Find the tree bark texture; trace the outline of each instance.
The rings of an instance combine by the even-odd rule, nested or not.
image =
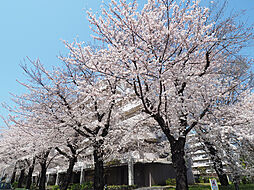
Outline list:
[[[35,162],[35,157],[34,157],[31,165],[30,165],[27,177],[26,185],[26,189],[30,189],[31,188],[32,180],[32,174],[34,170]]]
[[[239,185],[239,183],[238,182],[234,182],[234,184],[235,190],[240,190]]]
[[[23,183],[25,178],[25,168],[21,170],[18,182],[18,188],[22,188],[23,187]]]
[[[215,170],[220,182],[222,186],[228,186],[229,184],[228,179],[226,174],[223,170],[223,165],[221,160],[218,155],[217,151],[212,145],[210,142],[206,142],[204,143],[206,147],[207,147],[209,152],[211,156],[211,159],[213,163],[214,170]]]
[[[183,137],[179,137],[179,139],[174,141],[170,143],[171,148],[172,160],[173,166],[175,170],[176,174],[176,190],[188,190],[187,174],[187,170],[184,156],[185,156],[184,148],[185,146],[185,140],[187,140]]]
[[[45,190],[46,180],[46,172],[47,170],[46,165],[46,161],[42,162],[40,164],[41,169],[40,173],[39,186],[39,190]]]
[[[166,124],[164,120],[159,114],[156,114],[152,116],[157,122],[167,138],[170,143],[172,159],[173,166],[175,170],[176,174],[176,190],[188,190],[187,171],[185,160],[185,153],[184,149],[186,141],[186,137],[179,137],[177,141],[171,134],[169,128]]]
[[[69,159],[69,165],[67,171],[61,184],[60,187],[61,190],[67,190],[72,178],[73,174],[73,169],[75,164],[77,160],[77,158],[76,157],[72,157],[70,158]]]
[[[47,150],[42,156],[42,157],[39,163],[40,163],[41,170],[40,174],[39,183],[39,190],[45,190],[46,186],[45,188],[46,184],[46,179],[47,163],[47,159],[49,155],[50,151],[51,150]]]
[[[40,176],[41,176],[39,172],[38,178],[36,180],[36,185],[35,183],[36,187],[39,187],[40,180]]]
[[[103,156],[103,151],[101,145],[102,147],[103,142],[96,142],[94,146],[93,157],[94,155],[94,163],[95,167],[94,174],[94,190],[103,190],[104,188],[105,183],[104,180],[104,173]]]
[[[240,176],[237,175],[233,177],[233,181],[235,189],[236,190],[240,190],[239,186],[240,182]]]
[[[16,165],[15,167],[12,174],[11,179],[11,183],[12,185],[15,181],[16,175]]]

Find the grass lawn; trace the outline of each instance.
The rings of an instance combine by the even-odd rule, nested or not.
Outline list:
[[[208,183],[201,183],[199,184],[191,185],[189,186],[189,190],[211,190],[210,184]]]
[[[206,184],[201,184],[193,185],[189,186],[189,189],[192,190],[211,190],[210,184],[208,183]],[[241,184],[240,186],[240,190],[254,190],[254,184]],[[235,189],[233,184],[229,184],[231,185],[227,188],[218,188],[221,190],[235,190]]]
[[[199,184],[189,185],[189,190],[211,190],[210,184],[208,183],[197,183]],[[240,190],[254,190],[254,184],[249,184],[243,185],[244,184],[240,185]],[[175,186],[171,186],[172,185],[168,186],[163,186],[164,188],[162,189],[169,190],[175,190]],[[233,184],[229,184],[231,185],[227,188],[225,189],[220,188],[219,190],[235,190],[234,186]],[[51,186],[51,188],[48,187],[47,189],[51,189],[52,190],[54,186]],[[19,190],[23,190],[25,189],[21,189]]]
[[[189,185],[189,190],[211,190],[210,184],[208,183],[199,183],[201,184]],[[254,190],[254,184],[244,184],[246,185],[241,184],[240,186],[240,190]],[[220,187],[220,190],[235,190],[234,186],[232,183],[228,188],[224,189],[225,188],[221,189]],[[171,187],[167,188],[167,190],[175,190],[175,188],[174,187]]]
[[[210,185],[209,183],[200,183],[202,184],[189,185],[189,190],[211,190]],[[168,190],[175,190],[175,187],[170,187],[168,188],[166,189]]]

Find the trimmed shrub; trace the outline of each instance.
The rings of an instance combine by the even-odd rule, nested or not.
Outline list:
[[[174,178],[168,178],[166,181],[166,185],[176,185],[176,179]]]
[[[81,185],[79,184],[73,184],[70,186],[70,190],[81,190]]]
[[[90,182],[86,182],[81,185],[81,190],[89,190],[93,189],[93,182],[89,181]]]
[[[60,189],[58,185],[54,185],[49,188],[52,190],[59,190]]]
[[[15,181],[12,185],[12,186],[15,190],[18,186],[18,182]]]
[[[106,185],[105,190],[131,190],[136,188],[136,185],[109,185],[111,186],[107,186]]]

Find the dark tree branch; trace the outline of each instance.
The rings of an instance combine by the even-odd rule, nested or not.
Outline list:
[[[210,105],[206,107],[199,116],[199,118],[190,125],[189,128],[187,128],[184,132],[185,137],[198,123],[198,121],[199,120],[202,119],[209,110],[209,107]]]
[[[206,64],[204,68],[204,71],[200,74],[199,75],[201,78],[205,73],[206,75],[207,69],[208,69],[210,65],[209,52],[206,52]]]
[[[70,157],[67,153],[63,152],[60,148],[56,147],[55,148],[58,152],[60,154],[69,159]]]

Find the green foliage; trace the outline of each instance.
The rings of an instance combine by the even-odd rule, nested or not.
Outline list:
[[[18,182],[14,181],[16,182],[12,183],[12,186],[15,190],[18,186]]]
[[[50,190],[59,190],[60,189],[58,185],[54,185],[50,187]]]
[[[107,190],[131,190],[136,188],[136,185],[111,185],[109,186],[108,186],[104,189]]]
[[[202,175],[206,175],[206,167],[202,166],[198,167],[197,168],[197,169],[201,176]]]
[[[71,184],[68,189],[69,190],[89,190],[93,189],[93,182],[86,182],[80,185],[81,184]],[[54,190],[59,190],[57,189],[56,189]]]
[[[254,181],[254,179],[253,179],[249,177],[244,176],[241,181],[242,184],[252,184]]]
[[[198,177],[196,182],[200,183],[204,183],[204,180],[202,176],[200,176]]]
[[[166,181],[166,185],[176,185],[176,179],[174,178],[168,178]]]
[[[211,190],[210,184],[206,183],[208,184],[199,184],[191,185],[189,186],[189,190]],[[254,188],[254,184],[247,184],[245,185],[240,185],[240,189],[243,190],[253,190]],[[235,190],[234,185],[232,184],[229,186],[225,187],[219,186],[219,189],[222,190]]]
[[[0,183],[0,189],[11,189],[12,187],[11,183],[7,183],[2,181]]]
[[[240,190],[253,190],[254,188],[254,184],[240,184],[239,186]],[[235,190],[235,188],[233,184],[229,185],[231,186],[219,186],[219,189],[222,190]]]
[[[222,190],[234,190],[235,189],[234,186],[230,185],[231,186],[223,186],[219,185],[219,189]]]
[[[240,187],[241,190],[253,190],[254,188],[254,184],[241,184]]]
[[[86,182],[81,185],[81,190],[89,190],[93,188],[93,182],[89,181],[90,182]]]
[[[204,176],[199,176],[199,177],[196,182],[199,183],[209,183],[209,179],[212,179],[210,178],[216,179],[217,182],[219,182],[219,179],[214,177]]]
[[[80,185],[81,184],[73,184],[67,189],[72,190],[89,190],[93,189],[93,183],[91,182],[87,182]],[[134,189],[138,187],[135,185],[130,186],[126,185],[110,185],[105,188],[105,190],[132,190]],[[189,190],[210,190],[211,188],[209,183],[205,183],[207,184],[199,184],[191,185],[189,186]],[[254,184],[241,184],[240,187],[241,190],[253,190],[254,188]],[[222,190],[233,190],[235,189],[233,184],[229,185],[231,186],[225,187],[219,186],[219,189]],[[171,184],[166,184],[169,185],[175,185],[175,180],[174,180],[171,178],[170,177],[167,181]],[[59,186],[54,185],[56,186],[52,186],[48,189],[53,190],[59,190]],[[26,190],[23,188],[14,188],[17,190]],[[173,190],[176,188],[167,188],[167,190]]]
[[[191,185],[189,188],[189,190],[211,190],[211,188],[209,184],[206,185],[204,184],[201,185],[199,184],[197,185]]]
[[[112,160],[108,162],[105,163],[105,166],[109,166],[118,165],[122,162],[119,161],[121,160],[116,159]]]
[[[70,186],[70,190],[81,190],[81,185],[79,184],[73,184]]]
[[[81,184],[75,184],[69,185],[71,186],[67,189],[70,190],[89,190],[93,189],[93,182],[86,182],[80,185]],[[109,185],[111,186],[107,186],[106,185],[105,190],[131,190],[136,188],[136,185],[130,185],[132,186],[126,185]],[[59,189],[54,189],[57,190]],[[52,188],[51,190],[53,190]]]
[[[36,184],[34,183],[32,183],[31,186],[30,190],[36,190],[37,188]]]

